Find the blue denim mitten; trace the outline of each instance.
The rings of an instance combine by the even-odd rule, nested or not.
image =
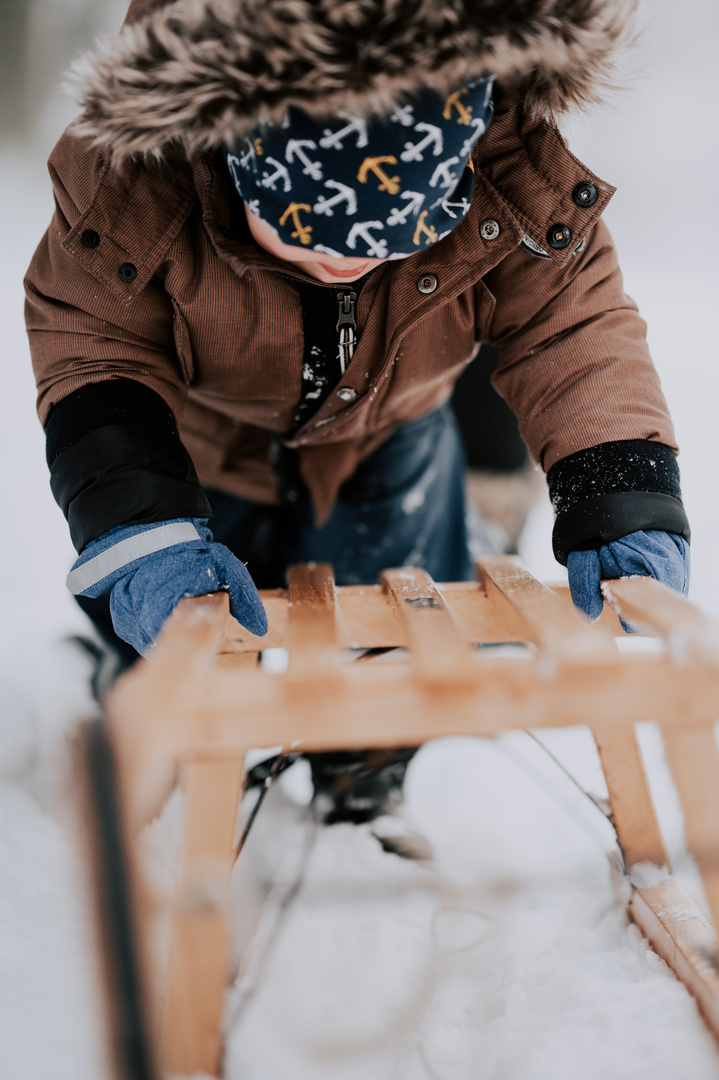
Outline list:
[[[639,575],[652,577],[683,594],[687,593],[689,587],[690,559],[690,545],[678,534],[652,530],[634,532],[602,546],[597,550],[573,551],[569,554],[567,563],[570,591],[575,606],[592,620],[598,619],[603,610],[603,600],[600,588],[600,580]],[[623,628],[633,634],[633,629],[622,621]]]
[[[144,655],[154,642],[167,618],[181,599],[225,590],[229,593],[230,613],[251,633],[262,637],[267,631],[267,619],[259,594],[244,564],[224,545],[214,542],[206,518],[181,518],[163,522],[115,528],[89,543],[76,561],[66,581],[72,594],[96,598],[111,589],[110,608],[115,633]]]

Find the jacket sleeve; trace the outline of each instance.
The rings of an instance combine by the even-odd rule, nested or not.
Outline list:
[[[181,413],[187,392],[177,355],[173,331],[173,307],[159,277],[153,277],[129,302],[113,293],[101,274],[93,275],[62,245],[93,196],[92,179],[80,190],[69,192],[60,174],[52,168],[56,208],[50,225],[33,258],[25,278],[27,327],[38,392],[38,411],[44,427],[51,408],[82,385],[119,377],[132,378],[158,393],[176,416]]]
[[[547,473],[557,518],[554,535],[555,553],[562,563],[574,548],[596,546],[638,529],[662,529],[690,536],[681,501],[674,432],[656,370],[649,355],[643,322],[633,301],[625,295],[615,250],[607,226],[601,220],[588,236],[585,245],[562,266],[519,247],[486,276],[485,283],[495,301],[486,337],[502,351],[494,377],[495,386],[517,414],[521,432],[532,454]]]
[[[129,302],[116,296],[100,276],[90,274],[62,244],[91,199],[95,178],[91,168],[72,172],[82,177],[72,193],[51,165],[57,206],[50,227],[35,254],[26,277],[26,319],[38,392],[38,412],[48,435],[48,455],[53,493],[68,518],[73,542],[80,551],[86,543],[114,527],[182,516],[207,516],[211,512],[190,459],[179,438],[175,422],[185,403],[187,391],[175,345],[172,302],[156,275]]]

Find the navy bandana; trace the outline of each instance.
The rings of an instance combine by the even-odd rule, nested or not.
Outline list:
[[[389,117],[364,119],[341,112],[333,119],[315,120],[299,109],[290,108],[281,126],[261,124],[225,154],[237,190],[251,210],[274,228],[282,241],[336,257],[405,258],[437,242],[459,224],[470,208],[474,180],[468,163],[473,146],[492,121],[492,76],[457,90],[444,99],[431,90],[403,100]]]

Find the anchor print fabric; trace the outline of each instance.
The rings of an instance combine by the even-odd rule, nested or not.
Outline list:
[[[444,98],[429,90],[402,101],[389,116],[365,119],[342,113],[330,119],[316,119],[295,108],[289,108],[282,125],[261,124],[232,148],[225,148],[227,165],[238,192],[253,212],[271,225],[286,244],[299,245],[336,257],[405,258],[441,240],[464,218],[471,204],[473,180],[469,159],[473,146],[489,126],[493,114],[492,76],[460,88]]]

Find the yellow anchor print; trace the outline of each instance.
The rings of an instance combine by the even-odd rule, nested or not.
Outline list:
[[[291,202],[280,219],[279,225],[285,225],[288,217],[292,217],[292,222],[295,227],[295,231],[290,235],[305,245],[309,244],[311,240],[312,226],[303,224],[299,217],[299,212],[304,211],[311,214],[311,206],[306,204],[300,204]]]
[[[463,88],[449,95],[444,104],[443,117],[448,120],[451,119],[452,109],[455,106],[459,114],[457,118],[457,123],[467,126],[471,124],[473,108],[472,106],[466,106],[459,100],[462,95],[468,93],[467,88]]]
[[[385,191],[393,195],[398,193],[401,189],[399,176],[389,177],[381,167],[382,162],[394,165],[398,164],[395,156],[381,156],[374,158],[368,157],[364,159],[357,175],[357,179],[362,183],[366,183],[368,174],[371,170],[381,182],[378,186],[378,190]]]
[[[413,238],[413,244],[419,245],[421,236],[426,235],[425,243],[430,244],[436,242],[438,238],[437,231],[433,225],[426,227],[425,222],[428,213],[427,209],[420,214]]]
[[[261,137],[256,137],[253,141],[255,151],[258,157],[264,154]]]

